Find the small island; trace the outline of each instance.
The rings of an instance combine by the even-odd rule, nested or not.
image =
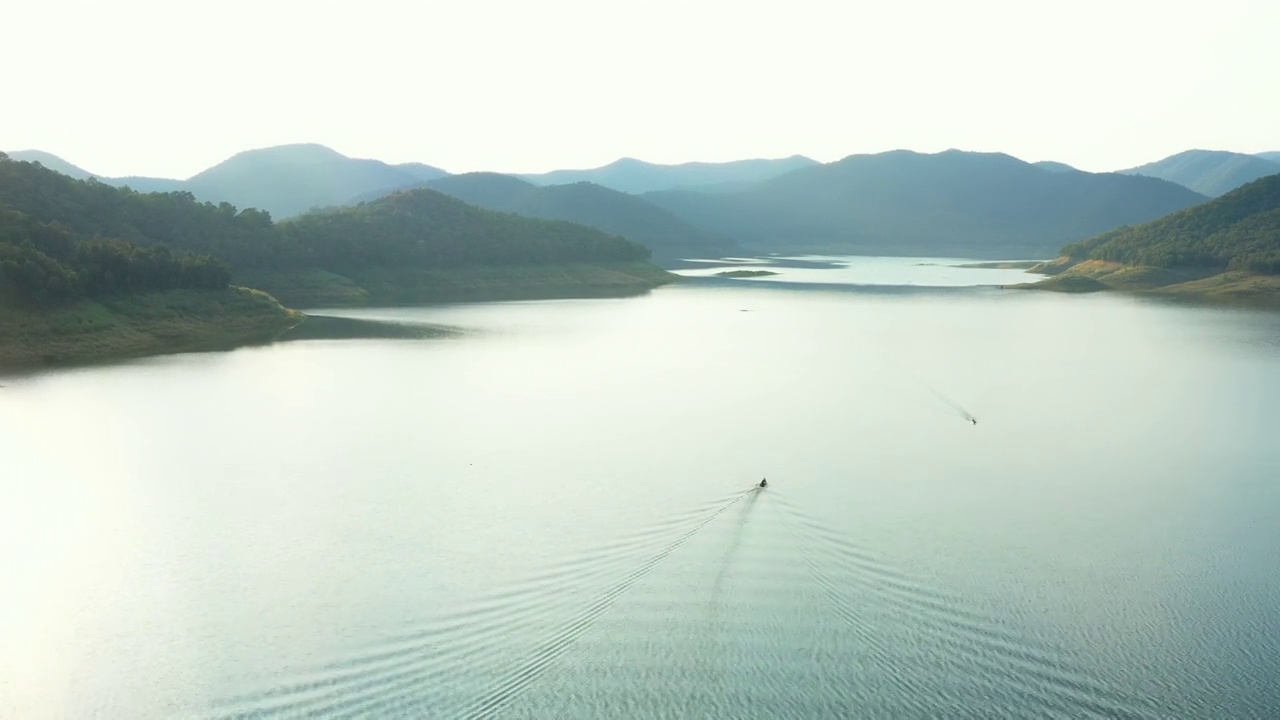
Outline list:
[[[731,278],[747,278],[754,277],[773,276],[779,273],[767,270],[731,270],[716,273],[717,276]]]

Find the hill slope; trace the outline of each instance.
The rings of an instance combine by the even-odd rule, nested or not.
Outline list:
[[[137,176],[113,178],[94,175],[52,154],[36,150],[15,152],[9,156],[16,160],[37,161],[47,168],[76,179],[95,177],[102,183],[117,187],[126,187],[139,192],[190,192],[199,200],[216,203],[227,202],[238,207],[263,209],[280,220],[313,209],[353,203],[359,196],[382,196],[395,190],[447,176],[446,171],[421,163],[387,164],[380,161],[349,158],[329,148],[314,144],[296,144],[245,151],[186,180]]]
[[[1074,260],[1088,259],[1173,269],[1200,269],[1212,271],[1240,270],[1268,274],[1280,274],[1280,173],[1254,181],[1207,203],[1175,213],[1143,225],[1120,228],[1063,248],[1062,254]]]
[[[450,299],[450,272],[482,266],[484,273],[468,270],[465,297],[478,299],[491,290],[505,298],[519,295],[522,289],[500,284],[518,275],[524,291],[541,297],[636,292],[673,279],[647,262],[648,248],[593,228],[561,221],[540,220],[482,209],[428,189],[409,191],[356,207],[307,214],[293,222],[274,223],[266,212],[198,202],[189,192],[143,194],[93,181],[79,181],[33,164],[0,158],[0,246],[0,273],[20,268],[23,277],[39,280],[22,292],[33,297],[88,285],[72,276],[91,278],[100,292],[152,288],[226,286],[228,279],[274,292],[291,290],[305,276],[311,300],[363,302],[380,297]],[[230,267],[205,257],[186,258],[170,255],[170,251],[190,251],[223,259]],[[360,286],[352,277],[377,280],[378,292]],[[78,239],[94,240],[86,246],[94,252],[76,254]],[[492,268],[519,268],[506,274]]]
[[[740,192],[726,194],[674,191],[645,194],[646,198],[694,224],[730,237],[757,250],[772,252],[821,251],[1004,258],[1053,256],[1061,245],[1122,225],[1143,222],[1204,201],[1205,197],[1173,183],[1145,177],[1077,172],[1052,172],[1002,154],[971,153],[952,150],[934,155],[903,151],[854,156],[829,164],[794,171]]]
[[[307,214],[280,224],[280,231],[322,268],[332,271],[376,265],[387,268],[416,267],[455,267],[469,265],[646,260],[649,249],[620,237],[569,222],[533,219],[479,208],[431,189],[420,188],[396,193],[382,199],[352,207]]]
[[[596,228],[646,245],[662,256],[728,251],[734,247],[733,243],[698,228],[642,198],[586,182],[566,185],[537,186],[515,177],[492,173],[469,173],[447,177],[428,182],[428,187],[481,207],[537,218],[565,220]]]
[[[77,180],[34,163],[13,161],[0,153],[0,367],[6,367],[230,345],[269,335],[297,323],[301,317],[262,293],[228,287],[231,275],[227,265],[214,257],[174,252],[172,248],[195,244],[193,237],[222,238],[235,234],[238,225],[253,220],[229,215],[221,208],[196,205],[189,197],[178,195],[142,195],[94,181]]]
[[[1079,172],[1078,169],[1068,164],[1055,161],[1046,161],[1032,163],[1038,167],[1053,172]]]
[[[306,214],[278,226],[289,247],[299,248],[308,262],[325,273],[270,273],[260,278],[259,286],[288,301],[322,304],[345,303],[358,296],[377,302],[425,302],[441,300],[497,299],[630,295],[672,281],[675,277],[646,262],[651,252],[644,246],[593,228],[558,220],[535,219],[479,208],[431,189],[420,187],[356,206]]]
[[[448,172],[442,169],[422,163],[415,163],[403,163],[392,166],[396,169],[411,176],[416,180],[420,182],[424,182],[448,176]]]
[[[26,162],[37,162],[48,169],[78,180],[94,178],[105,184],[117,187],[127,187],[140,192],[171,192],[183,190],[184,181],[174,179],[131,176],[116,178],[96,175],[53,154],[38,150],[25,150],[8,153],[9,159]]]
[[[539,185],[556,185],[589,182],[622,192],[635,194],[653,191],[724,184],[746,185],[778,176],[797,169],[817,165],[816,161],[800,155],[779,159],[752,159],[720,163],[693,162],[673,165],[654,164],[631,158],[623,158],[600,168],[575,170],[560,170],[539,174],[527,174],[519,177]]]
[[[1121,171],[1125,174],[1155,177],[1177,183],[1210,197],[1217,197],[1253,180],[1280,172],[1280,164],[1257,156],[1223,151],[1189,150],[1152,163]]]
[[[1255,156],[1274,162],[1280,163],[1280,151],[1271,151],[1267,152],[1256,153]]]
[[[48,169],[68,176],[75,179],[87,179],[96,175],[69,162],[54,154],[39,150],[22,150],[7,153],[8,157],[14,161],[38,163]]]
[[[396,168],[380,161],[352,159],[322,145],[300,144],[245,151],[190,178],[182,187],[200,199],[215,202],[228,202],[237,206],[263,209],[280,218],[296,215],[311,209],[343,204],[364,193],[407,186],[419,181],[414,172]]]

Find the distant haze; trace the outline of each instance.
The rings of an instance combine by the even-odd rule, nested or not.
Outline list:
[[[0,120],[0,149],[44,149],[99,174],[185,179],[243,150],[290,143],[321,143],[351,157],[427,163],[456,173],[477,170],[523,173],[602,166],[624,156],[664,163],[806,156],[822,162],[890,149],[1001,151],[1029,161],[1056,160],[1088,172],[1129,168],[1194,147],[1253,153],[1280,149],[1280,106],[1274,94],[1280,2],[1152,3],[1143,0],[1061,3],[955,1],[825,3],[796,0],[767,3],[607,2],[282,2],[81,2],[19,0],[5,6],[5,40],[0,46],[7,102]]]

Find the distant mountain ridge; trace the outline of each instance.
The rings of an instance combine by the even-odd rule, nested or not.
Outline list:
[[[78,180],[87,179],[96,175],[51,153],[39,150],[30,149],[10,152],[5,153],[13,160],[27,162],[36,162],[46,168]]]
[[[778,159],[750,159],[717,163],[705,162],[691,162],[672,165],[655,164],[632,158],[623,158],[604,166],[591,169],[567,169],[538,174],[526,174],[517,176],[538,185],[555,185],[589,182],[618,191],[634,194],[682,188],[699,188],[718,185],[747,185],[772,178],[800,168],[816,166],[818,162],[802,155]]]
[[[1032,163],[1038,167],[1053,172],[1080,172],[1077,168],[1065,163],[1045,160]]]
[[[347,204],[356,196],[373,191],[402,187],[447,174],[438,168],[416,164],[407,170],[376,160],[349,158],[325,146],[313,144],[296,144],[242,152],[190,178],[182,188],[192,192],[198,199],[216,202],[227,201],[239,207],[257,207],[281,218],[294,216],[313,209]]]
[[[904,150],[852,156],[824,165],[800,155],[782,159],[660,165],[627,158],[591,170],[563,170],[523,177],[471,172],[456,180],[442,169],[418,163],[394,164],[351,158],[319,144],[294,144],[241,152],[187,180],[139,177],[98,179],[103,183],[146,191],[186,191],[203,201],[264,209],[277,219],[292,218],[313,209],[345,206],[415,187],[431,187],[482,207],[534,217],[582,223],[647,244],[661,256],[749,248],[767,252],[809,250],[885,253],[1039,257],[1054,253],[1060,246],[1121,226],[1141,223],[1206,200],[1206,196],[1168,180],[1135,174],[1089,173],[1050,160],[1031,164],[1000,153],[947,152],[924,154]],[[92,177],[92,173],[45,152],[15,153],[73,177]],[[1259,156],[1208,153],[1209,158],[1265,169],[1279,165]],[[624,191],[655,187],[668,188],[633,195]],[[1181,154],[1205,160],[1204,150]]]
[[[516,177],[493,173],[467,173],[435,179],[421,185],[484,208],[536,218],[564,220],[592,227],[644,244],[661,257],[731,251],[737,247],[731,241],[697,227],[642,198],[586,182],[549,186],[538,186]]]
[[[1223,151],[1193,149],[1176,154],[1158,161],[1121,171],[1125,174],[1155,177],[1177,183],[1210,197],[1220,196],[1256,179],[1280,172],[1280,163],[1266,158],[1266,154],[1252,155]]]
[[[1046,170],[1004,154],[951,151],[929,154],[900,150],[876,154],[851,156],[833,163],[796,170],[736,193],[716,194],[682,191],[651,192],[644,196],[691,223],[733,238],[754,249],[767,252],[830,251],[916,255],[959,255],[975,257],[1051,257],[1063,245],[1122,225],[1139,223],[1206,201],[1206,197],[1174,183],[1149,177]]]
[[[294,216],[311,209],[348,204],[357,196],[416,184],[448,175],[447,171],[420,163],[392,165],[376,160],[353,159],[319,144],[294,144],[244,151],[186,180],[143,177],[114,178],[96,175],[49,153],[33,150],[10,153],[12,159],[38,162],[45,167],[77,179],[96,178],[103,183],[117,187],[129,187],[139,192],[191,192],[198,200],[216,203],[227,202],[239,207],[265,210],[278,219]]]

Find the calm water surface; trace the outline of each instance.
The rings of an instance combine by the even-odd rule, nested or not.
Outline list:
[[[992,285],[1026,279],[1022,273],[847,259],[844,268],[783,268],[771,280],[691,280],[639,298],[486,304],[352,311],[345,315],[461,328],[454,336],[415,340],[317,340],[5,378],[0,403],[0,718],[789,717],[1276,717],[1280,712],[1280,314],[1167,306],[1116,295],[1082,297],[1002,291]]]

